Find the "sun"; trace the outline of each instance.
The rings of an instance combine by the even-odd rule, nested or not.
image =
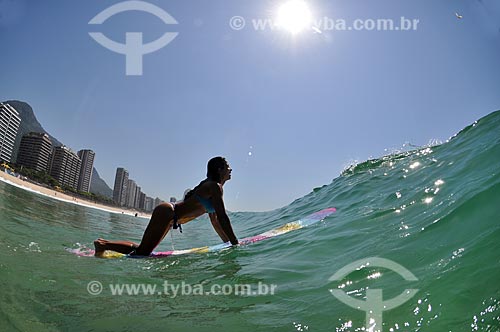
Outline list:
[[[276,22],[277,26],[286,30],[295,35],[303,30],[311,27],[312,23],[312,15],[308,5],[305,1],[299,0],[290,0],[279,7]]]

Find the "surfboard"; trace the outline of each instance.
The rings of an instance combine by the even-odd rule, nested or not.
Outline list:
[[[281,226],[257,235],[245,238],[239,240],[239,245],[247,245],[278,236],[320,222],[336,211],[336,208],[328,208],[314,213],[296,221],[287,223]],[[231,247],[230,242],[220,244],[181,250],[162,251],[150,253],[150,256],[139,256],[127,255],[111,251],[105,251],[104,255],[99,256],[103,258],[120,258],[124,257],[131,258],[158,258],[190,254],[199,254],[219,251]],[[94,256],[94,250],[89,248],[81,247],[79,248],[66,248],[66,250],[79,256]]]

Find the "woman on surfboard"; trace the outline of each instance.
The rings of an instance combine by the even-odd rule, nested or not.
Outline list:
[[[224,243],[230,241],[232,245],[238,245],[238,240],[234,233],[229,219],[226,213],[223,200],[223,184],[230,179],[232,170],[224,157],[214,157],[208,162],[207,169],[207,178],[199,183],[200,184],[187,193],[183,201],[175,203],[163,203],[157,206],[154,210],[151,218],[143,236],[140,244],[129,241],[109,241],[100,238],[94,241],[95,251],[95,255],[99,256],[103,254],[105,250],[110,250],[125,254],[145,256],[149,256],[154,249],[163,239],[171,228],[182,230],[181,225],[190,221],[208,212],[212,224],[215,230]]]

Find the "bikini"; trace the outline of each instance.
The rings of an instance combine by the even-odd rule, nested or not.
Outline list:
[[[213,213],[216,211],[215,210],[210,200],[211,199],[206,199],[200,196],[195,194],[194,196],[205,209],[207,213]],[[178,223],[178,218],[177,214],[175,210],[176,205],[173,201],[172,203],[174,216],[173,214],[173,229],[178,229],[182,234],[182,228],[181,224]],[[137,248],[133,248],[133,250],[128,255],[132,256],[136,255],[136,252]]]
[[[178,217],[175,210],[176,205],[175,203],[171,203],[173,207],[173,229],[175,229],[179,228],[180,233],[182,233],[182,229],[181,224],[178,224]]]
[[[205,209],[206,213],[213,213],[216,211],[215,210],[210,200],[202,197],[198,195],[194,194],[194,196]],[[173,229],[177,229],[177,227],[182,234],[182,228],[181,224],[178,223],[178,217],[175,211],[175,207],[176,205],[175,203],[171,203],[173,206],[173,213],[174,211],[173,220]]]
[[[207,213],[214,213],[215,211],[215,210],[210,200],[211,199],[207,199],[195,194],[194,196],[204,207]]]

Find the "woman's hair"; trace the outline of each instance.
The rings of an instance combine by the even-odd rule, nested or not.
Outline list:
[[[227,162],[225,158],[219,156],[211,159],[209,161],[207,165],[207,178],[214,181],[219,182],[221,181],[219,170],[224,168],[227,164]]]
[[[222,179],[220,177],[219,170],[224,168],[228,164],[225,158],[220,156],[210,159],[207,165],[207,178],[210,180],[216,181],[216,182],[220,183]],[[204,183],[205,180],[204,180],[194,188],[186,193],[184,200],[190,197],[198,188],[200,186]]]

